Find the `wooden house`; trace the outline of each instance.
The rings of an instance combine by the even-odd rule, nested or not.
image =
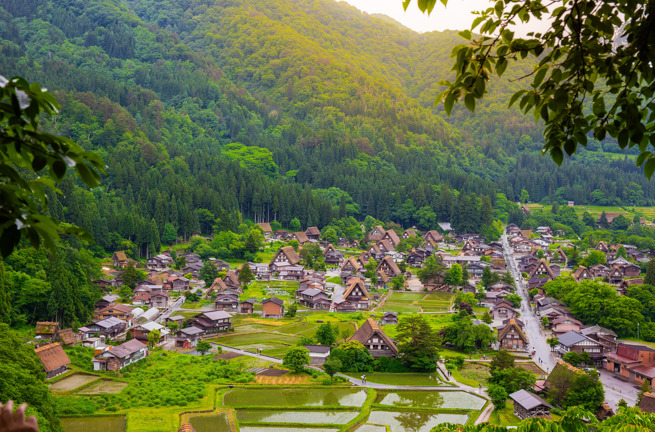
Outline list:
[[[368,241],[371,242],[375,242],[380,240],[384,238],[386,232],[382,226],[375,226],[368,234]]]
[[[582,334],[575,331],[569,331],[569,332],[559,335],[558,340],[559,344],[556,346],[555,351],[561,358],[569,352],[576,352],[577,354],[581,354],[586,351],[596,366],[602,367],[605,356],[605,351],[603,345],[596,341]]]
[[[542,398],[531,392],[522,389],[509,395],[509,396],[514,402],[514,414],[521,419],[524,420],[528,418],[539,418],[541,417],[550,418],[550,411],[553,407]]]
[[[398,317],[396,313],[392,312],[385,312],[383,316],[380,323],[382,325],[394,325],[398,324]]]
[[[251,299],[246,299],[248,300],[244,300],[239,303],[239,313],[244,314],[252,314],[254,311],[254,305],[256,301],[257,300]]]
[[[609,283],[617,285],[620,285],[623,280],[624,276],[623,273],[619,267],[615,266],[613,266],[610,270],[608,274],[608,279]]]
[[[491,308],[490,313],[493,318],[497,320],[502,320],[514,318],[518,315],[514,308],[512,303],[504,298],[501,297],[497,299]]]
[[[383,259],[385,255],[383,251],[380,248],[377,243],[370,245],[367,251],[367,252],[371,258],[372,257],[375,261],[379,261]]]
[[[152,321],[148,321],[148,322],[138,325],[129,330],[131,334],[132,334],[133,338],[141,341],[147,344],[149,339],[149,334],[155,330],[160,332],[160,338],[158,344],[164,341],[166,337],[170,332],[170,330],[158,323]]]
[[[343,300],[344,300],[355,306],[356,310],[364,310],[370,308],[370,295],[362,279],[358,278],[354,278],[350,283],[346,289],[343,295]]]
[[[407,239],[412,236],[417,236],[417,232],[413,229],[408,229],[406,230],[405,230],[401,237],[403,239]]]
[[[204,332],[203,330],[195,326],[191,326],[183,329],[178,330],[175,342],[175,346],[179,348],[184,348],[188,349],[196,347],[199,340],[201,339]]]
[[[398,354],[398,350],[393,340],[387,336],[372,318],[368,318],[365,323],[361,326],[349,340],[359,342],[367,348],[371,355],[375,358],[386,356],[387,357],[396,357]]]
[[[213,292],[214,291],[219,292],[227,290],[228,288],[224,281],[220,278],[216,278],[213,282],[210,287],[209,292]]]
[[[231,328],[231,315],[224,311],[212,311],[210,312],[204,312],[195,316],[193,325],[203,330],[203,332],[208,334],[226,331]]]
[[[238,274],[233,270],[229,270],[223,279],[223,281],[227,288],[232,290],[239,291],[241,288],[241,284],[238,278]]]
[[[292,246],[286,246],[281,248],[273,258],[270,263],[270,268],[271,272],[278,272],[284,267],[296,265],[300,263],[301,259],[298,254]]]
[[[112,258],[112,262],[114,267],[117,268],[123,268],[127,267],[128,261],[128,259],[124,251],[117,251],[113,253]]]
[[[271,297],[262,301],[262,316],[265,318],[282,318],[284,315],[284,301],[275,297]]]
[[[35,349],[35,353],[41,362],[47,378],[49,379],[66,372],[68,366],[71,362],[67,355],[64,351],[60,343],[51,343]]]
[[[572,275],[571,275],[576,282],[580,282],[583,280],[592,279],[592,275],[590,271],[586,267],[582,266],[579,266],[573,273]]]
[[[218,310],[232,312],[237,312],[239,309],[239,295],[236,291],[226,290],[228,291],[223,291],[218,294],[214,301],[215,309]]]
[[[315,366],[319,366],[324,364],[327,360],[329,356],[331,350],[331,346],[317,345],[303,345],[309,352],[310,361],[310,365]]]
[[[523,331],[522,327],[517,320],[512,318],[507,323],[504,327],[498,330],[498,336],[499,344],[501,349],[516,350],[525,350],[528,342],[527,337]]]
[[[159,254],[148,258],[146,264],[146,268],[150,270],[161,270],[166,268],[170,266],[173,262],[172,258],[168,255],[164,254]]]
[[[126,323],[127,327],[131,327],[133,319],[133,315],[134,309],[129,306],[122,304],[117,304],[94,312],[94,319],[98,321],[109,318],[113,317],[123,321]]]
[[[309,242],[309,239],[305,232],[294,232],[291,236],[292,241],[293,240],[297,240],[300,245],[301,246]]]
[[[422,267],[423,263],[431,254],[430,252],[422,248],[412,249],[408,255],[406,260],[407,264],[413,267]]]
[[[377,267],[376,269],[376,273],[383,273],[392,278],[396,276],[401,275],[402,273],[398,266],[395,262],[391,257],[387,256],[388,257],[384,257]]]
[[[37,322],[35,329],[35,334],[36,336],[46,340],[56,340],[59,330],[59,322]]]
[[[423,239],[427,241],[431,241],[435,243],[439,243],[439,242],[443,241],[444,238],[442,234],[435,230],[430,230],[424,234]]]
[[[606,253],[610,252],[610,249],[606,242],[602,241],[601,241],[596,245],[595,250],[602,251],[600,252]]]
[[[394,252],[395,248],[393,244],[390,240],[384,239],[377,241],[376,245],[383,254],[386,254],[390,252]]]
[[[343,261],[344,257],[343,253],[335,249],[333,245],[330,244],[324,251],[324,257],[326,265],[339,265]]]
[[[554,336],[558,336],[567,333],[571,331],[579,332],[583,326],[580,321],[570,316],[562,316],[564,317],[559,317],[553,320],[549,320],[549,327]]]
[[[394,247],[395,248],[400,243],[400,239],[396,233],[396,232],[392,230],[387,230],[382,240],[386,240],[390,242]]]
[[[107,350],[97,355],[93,358],[94,370],[99,371],[116,371],[145,358],[148,354],[147,345],[136,339],[133,339],[120,345]]]
[[[271,236],[272,232],[273,232],[271,227],[270,223],[257,223],[257,225],[261,228],[263,233],[265,237],[267,237]]]
[[[600,264],[596,264],[589,267],[589,270],[593,278],[600,278],[604,279],[608,277],[610,269],[604,265]]]
[[[341,272],[349,272],[353,274],[357,273],[362,269],[362,265],[360,263],[356,258],[351,256],[347,258],[344,262],[341,267]]]
[[[321,232],[319,228],[314,226],[315,227],[309,227],[305,232],[306,237],[310,240],[319,240],[321,235]]]
[[[331,303],[328,294],[321,290],[312,288],[308,288],[310,289],[298,290],[296,293],[296,298],[300,304],[311,309],[322,310],[329,310]]]
[[[622,281],[617,289],[617,293],[620,295],[626,295],[628,291],[628,288],[632,286],[638,286],[643,285],[643,278],[636,278],[634,279],[626,279]]]
[[[99,320],[80,329],[81,330],[88,334],[93,334],[97,333],[102,336],[114,338],[125,331],[127,327],[125,321],[122,320],[115,317],[110,317],[103,319]],[[83,328],[86,330],[82,330]]]

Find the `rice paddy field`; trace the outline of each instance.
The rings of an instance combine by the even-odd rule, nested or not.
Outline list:
[[[126,420],[125,416],[112,416],[110,417],[85,417],[63,418],[61,420],[62,427],[65,432],[126,432]]]
[[[100,377],[96,375],[85,374],[79,373],[75,373],[64,378],[50,385],[50,390],[54,392],[65,392],[73,390],[83,386],[98,379]]]
[[[393,292],[378,309],[384,312],[411,313],[428,312],[445,312],[449,310],[451,305],[454,294],[450,293],[437,292],[433,293],[417,292]]]
[[[320,315],[305,315],[292,319],[269,320],[257,318],[235,316],[234,325],[234,333],[218,336],[210,340],[223,345],[245,350],[253,353],[262,349],[262,354],[278,358],[282,358],[290,346],[295,345],[301,337],[313,337],[321,323],[329,321],[338,329],[340,336],[345,330],[350,334],[354,334],[356,321],[336,321],[344,317],[333,314],[324,313]]]

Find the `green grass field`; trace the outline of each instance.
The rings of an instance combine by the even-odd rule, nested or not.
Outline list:
[[[381,307],[381,310],[385,312],[411,313],[426,312],[441,312],[449,310],[454,295],[450,293],[417,293],[403,292],[401,293],[395,292],[387,299]]]
[[[405,293],[393,292],[389,298],[389,299],[394,301],[399,300],[405,300],[416,301],[421,299],[426,295],[423,293],[411,293],[409,292]]]

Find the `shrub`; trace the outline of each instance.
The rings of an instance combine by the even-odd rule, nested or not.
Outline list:
[[[322,381],[322,385],[330,385],[332,384],[332,380],[330,379],[325,379]]]

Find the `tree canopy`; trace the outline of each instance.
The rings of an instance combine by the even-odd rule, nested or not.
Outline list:
[[[590,135],[601,142],[608,136],[616,140],[621,148],[638,147],[640,154],[636,161],[649,179],[655,171],[655,132],[653,125],[655,106],[655,75],[652,68],[652,60],[655,56],[655,9],[652,1],[620,0],[598,2],[501,0],[477,15],[470,29],[458,33],[469,42],[453,48],[455,78],[441,83],[447,87],[436,100],[443,102],[445,111],[450,114],[456,101],[462,100],[469,110],[474,111],[479,100],[485,97],[492,75],[502,76],[511,62],[514,67],[529,56],[538,60],[524,78],[529,78],[528,87],[516,91],[508,102],[510,106],[517,102],[525,114],[532,112],[535,119],[545,122],[543,152],[548,152],[559,166],[567,153],[570,157],[581,146],[586,146]],[[516,25],[539,21],[549,22],[548,28],[542,32],[530,32],[524,37],[515,36]],[[416,0],[420,11],[431,13],[437,0]],[[403,0],[405,10],[412,0]],[[441,0],[444,5],[449,1]]]

